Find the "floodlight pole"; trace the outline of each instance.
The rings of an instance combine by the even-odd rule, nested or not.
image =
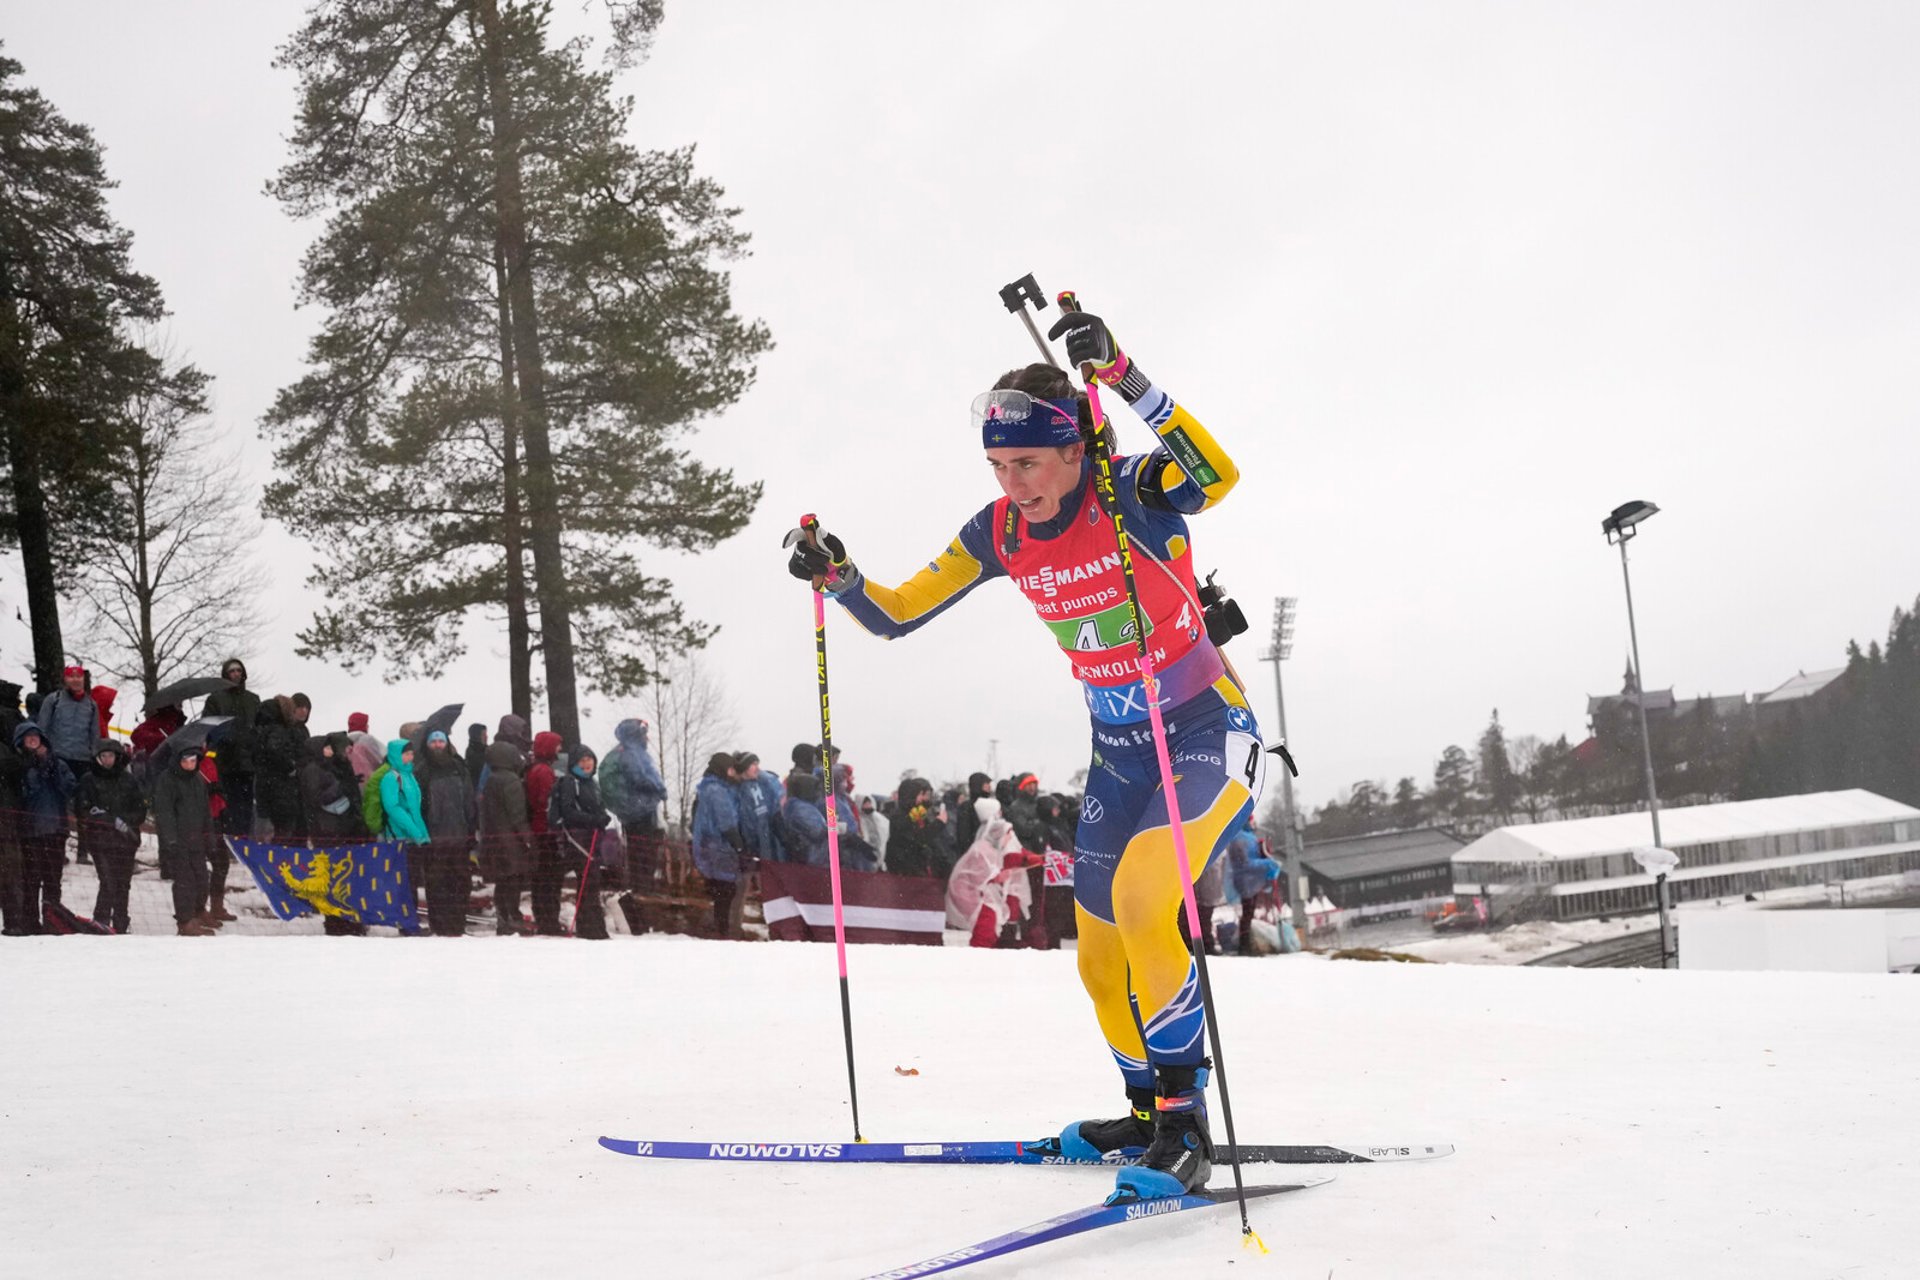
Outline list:
[[[1627,544],[1633,536],[1633,526],[1618,528],[1613,540],[1617,542],[1621,557],[1637,691],[1636,696],[1643,747],[1643,763],[1654,847],[1664,848],[1661,838],[1659,809],[1646,703],[1647,690],[1637,640],[1637,632],[1628,565]],[[1659,917],[1662,969],[1670,968],[1672,950],[1666,885],[1667,877],[1664,873],[1656,877],[1656,895]]]
[[[1286,900],[1294,906],[1294,927],[1304,946],[1307,929],[1307,916],[1302,887],[1306,875],[1294,801],[1291,769],[1276,769],[1281,778],[1284,831],[1282,843],[1283,857],[1288,887]],[[1277,707],[1276,742],[1284,745],[1288,739],[1281,663],[1290,656],[1297,597],[1280,597],[1275,600],[1274,624],[1268,651],[1262,657],[1273,665]]]

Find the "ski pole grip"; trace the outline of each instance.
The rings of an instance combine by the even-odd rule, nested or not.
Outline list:
[[[820,523],[816,514],[808,513],[800,517],[799,527],[809,544],[817,547],[819,543],[819,533]]]

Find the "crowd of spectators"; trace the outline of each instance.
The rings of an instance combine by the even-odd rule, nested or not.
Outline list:
[[[666,846],[662,817],[667,791],[642,719],[622,720],[607,756],[506,714],[493,731],[471,722],[458,746],[452,716],[401,723],[392,737],[375,737],[364,712],[347,716],[344,730],[315,731],[312,702],[302,693],[262,696],[249,688],[245,662],[229,659],[191,723],[181,703],[151,707],[123,742],[108,728],[116,694],[71,666],[58,689],[22,700],[19,686],[0,682],[0,915],[9,936],[87,924],[61,901],[67,853],[95,867],[99,885],[90,923],[120,933],[131,928],[127,899],[144,826],[156,835],[160,872],[171,884],[173,927],[182,936],[208,936],[236,918],[226,905],[230,836],[323,850],[382,838],[403,842],[426,930],[438,935],[463,935],[476,883],[491,884],[496,933],[607,937],[603,893],[612,894],[633,933],[646,930],[648,890],[661,880]],[[983,772],[945,789],[912,775],[887,794],[857,791],[852,765],[805,742],[793,747],[784,778],[751,751],[714,753],[692,796],[687,848],[718,936],[740,936],[745,883],[761,861],[825,866],[836,843],[844,869],[939,879],[948,885],[949,920],[983,946],[1054,946],[1073,931],[1070,868],[1078,799],[1044,792],[1031,772],[996,781]],[[326,917],[328,933],[365,932],[347,917]],[[576,904],[570,925],[561,919],[568,881]],[[955,922],[955,891],[968,906]]]

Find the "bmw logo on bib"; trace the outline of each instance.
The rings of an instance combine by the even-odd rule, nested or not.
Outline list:
[[[1250,731],[1252,726],[1252,718],[1246,709],[1241,707],[1231,707],[1228,711],[1228,723],[1232,729],[1243,732]]]

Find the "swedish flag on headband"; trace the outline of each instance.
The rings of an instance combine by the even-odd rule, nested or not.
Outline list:
[[[380,841],[313,849],[231,837],[226,840],[235,857],[250,871],[278,918],[288,920],[314,913],[362,924],[408,927],[415,924],[414,897],[403,843]]]

